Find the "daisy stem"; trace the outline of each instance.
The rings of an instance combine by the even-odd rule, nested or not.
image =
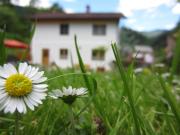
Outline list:
[[[61,77],[73,75],[89,75],[90,77],[90,74],[86,73],[67,73],[69,74],[59,75],[54,77],[47,80],[48,81],[50,81]]]
[[[70,129],[68,134],[71,135],[76,135],[75,126],[75,122],[74,115],[72,107],[72,105],[69,105],[69,109],[70,109],[69,113],[70,123]]]
[[[15,131],[14,135],[19,135],[19,114],[16,110],[15,115],[15,130],[14,133]]]

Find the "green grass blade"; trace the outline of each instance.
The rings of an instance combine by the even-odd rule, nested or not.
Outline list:
[[[30,37],[27,43],[30,45],[35,32],[36,28],[36,23],[34,23],[31,28]]]
[[[30,47],[33,36],[35,32],[36,27],[36,23],[34,24],[33,24],[31,28],[29,40],[28,39],[27,43],[29,46],[28,47],[23,54],[21,58],[21,61],[26,60],[28,52],[29,54],[30,52]]]
[[[86,109],[90,104],[93,100],[95,95],[90,98],[90,99],[83,108],[79,111],[75,117],[79,117],[81,113],[85,111]],[[94,89],[95,92],[97,89],[97,81],[93,78],[92,77]]]
[[[120,114],[118,117],[114,128],[110,131],[109,135],[117,135],[119,127],[120,127],[130,114],[130,112],[128,112],[121,120],[120,118]]]
[[[5,35],[5,31],[3,30],[1,31],[0,32],[0,65],[3,65],[6,61],[6,49],[4,43]]]
[[[128,77],[125,71],[121,61],[120,56],[118,52],[117,46],[114,44],[112,44],[112,48],[114,53],[114,55],[116,59],[117,64],[119,71],[120,74],[122,78],[122,80],[124,84],[124,86],[128,99],[131,109],[131,110],[133,117],[135,125],[136,133],[136,135],[141,135],[140,126],[138,121],[138,117],[136,112],[133,100],[133,98],[132,93],[131,95],[132,90],[130,90],[130,86],[131,86],[129,82],[131,81],[127,79],[131,77]]]
[[[12,123],[10,122],[14,123],[15,121],[15,119],[8,118],[2,117],[0,117],[0,121],[4,121],[8,122]],[[22,121],[18,121],[22,124],[27,125],[29,126],[30,124]]]
[[[176,48],[175,46],[173,61],[172,60],[171,74],[173,75],[177,72],[178,68],[180,65],[180,58],[179,60],[180,56],[180,35],[179,33],[176,43]]]
[[[86,70],[81,56],[79,50],[77,40],[77,38],[75,34],[74,38],[76,50],[79,62],[80,68],[82,72],[82,73],[86,73]],[[91,86],[88,78],[87,75],[84,74],[83,76],[85,81],[85,83],[87,87],[90,92],[91,96],[93,93],[93,88]]]
[[[177,122],[179,125],[180,128],[180,111],[178,107],[178,105],[176,99],[170,89],[165,83],[160,75],[159,74],[158,78],[160,82],[162,88],[164,92],[166,100],[167,100],[172,110],[172,111],[174,114],[176,118]]]

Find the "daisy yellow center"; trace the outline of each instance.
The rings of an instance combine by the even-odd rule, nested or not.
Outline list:
[[[5,85],[6,92],[10,95],[13,96],[20,97],[18,96],[23,96],[31,92],[32,90],[32,81],[28,78],[25,76],[21,74],[14,74],[7,78]]]

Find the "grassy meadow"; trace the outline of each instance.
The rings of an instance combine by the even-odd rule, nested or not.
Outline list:
[[[126,135],[130,135],[137,134],[136,131],[130,103],[129,104],[128,99],[124,85],[121,77],[119,75],[117,70],[113,72],[101,73],[92,73],[92,75],[97,81],[97,88],[94,95],[89,93],[87,97],[80,98],[75,101],[73,105],[74,119],[75,125],[75,131],[71,134],[86,135],[94,135],[98,134],[119,135],[121,134]],[[171,135],[169,134],[178,135],[179,133],[179,126],[176,117],[172,111],[170,106],[165,96],[162,88],[156,75],[152,74],[143,73],[141,74],[133,76],[133,88],[131,91],[134,103],[133,102],[138,120],[138,125],[140,129],[141,134],[154,135]],[[71,119],[72,118],[68,116],[70,111],[67,105],[61,100],[56,100],[49,98],[41,105],[34,111],[30,111],[26,114],[20,116],[20,134],[25,135],[66,135],[70,130],[69,128]],[[70,83],[74,87],[86,87],[83,76],[81,75],[71,75],[58,78],[48,82],[49,86],[49,90],[59,88],[63,86],[69,86]],[[1,135],[8,135],[13,133],[14,129],[14,116],[9,114],[5,114],[1,113],[0,122],[0,131]],[[64,70],[54,70],[46,73],[46,75],[51,78],[57,75],[71,73],[73,72],[70,70],[62,71]],[[92,81],[89,81],[90,85],[94,85]],[[90,78],[87,79],[91,80]]]
[[[19,135],[92,135],[171,135],[179,135],[180,131],[180,118],[179,107],[180,103],[177,97],[179,94],[174,92],[174,86],[172,82],[172,77],[165,80],[161,76],[150,69],[147,69],[140,73],[135,74],[133,64],[126,69],[122,65],[116,46],[111,45],[115,55],[117,68],[109,72],[100,72],[86,71],[76,43],[75,41],[80,66],[79,70],[70,69],[64,70],[58,68],[55,70],[49,70],[45,69],[45,74],[49,79],[47,82],[49,91],[59,88],[60,90],[64,86],[68,86],[70,85],[76,88],[84,87],[88,88],[88,94],[84,97],[79,98],[73,103],[71,107],[64,103],[61,99],[55,100],[49,97],[39,106],[33,111],[29,110],[27,114],[23,115],[18,115],[19,123],[18,121]],[[0,135],[13,135],[17,116],[13,114],[4,114],[1,111],[0,120]]]

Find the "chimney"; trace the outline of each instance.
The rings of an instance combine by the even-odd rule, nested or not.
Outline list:
[[[88,4],[86,7],[86,13],[90,13],[90,6]]]

